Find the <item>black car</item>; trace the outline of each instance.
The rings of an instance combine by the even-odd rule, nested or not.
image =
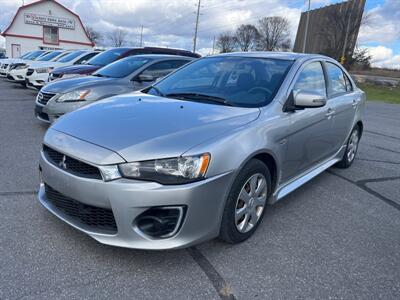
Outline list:
[[[89,60],[86,64],[69,66],[67,67],[62,67],[54,69],[50,74],[49,81],[65,77],[71,77],[75,75],[89,75],[93,73],[99,69],[113,62],[126,57],[135,55],[150,54],[159,54],[176,55],[197,58],[202,57],[198,54],[186,50],[166,48],[157,47],[153,47],[131,48],[126,47],[124,48],[113,48],[106,51]]]

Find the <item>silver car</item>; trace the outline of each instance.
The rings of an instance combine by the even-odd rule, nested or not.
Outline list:
[[[142,89],[152,84],[156,80],[166,75],[194,59],[189,57],[170,55],[153,55],[139,55],[127,57],[112,63],[98,70],[91,76],[82,76],[73,78],[56,80],[50,83],[41,89],[36,98],[35,114],[38,119],[44,122],[51,123],[63,115],[86,105],[105,98]]]
[[[104,244],[141,249],[168,249],[185,247],[217,237],[229,243],[238,243],[250,237],[260,224],[268,203],[272,204],[333,165],[343,168],[349,167],[354,160],[363,128],[362,117],[366,96],[355,84],[344,68],[333,59],[319,55],[262,52],[246,53],[213,55],[190,63],[151,86],[139,92],[109,98],[71,113],[59,119],[46,133],[40,160],[41,183],[38,198],[47,209],[67,223]]]

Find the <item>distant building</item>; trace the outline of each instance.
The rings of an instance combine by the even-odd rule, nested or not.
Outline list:
[[[366,0],[351,0],[332,5],[309,11],[309,21],[308,32],[305,43],[305,53],[311,53],[324,54],[340,60],[343,54],[346,58],[351,57],[355,47],[360,26],[362,21],[362,17]],[[302,52],[305,35],[305,31],[307,16],[307,12],[303,12],[300,19],[294,47],[294,52]]]
[[[22,6],[18,9],[10,25],[6,28],[2,34],[6,40],[6,52],[8,57],[17,57],[29,51],[41,49],[74,49],[91,48],[94,46],[87,34],[79,16],[64,6],[54,0],[41,0]]]

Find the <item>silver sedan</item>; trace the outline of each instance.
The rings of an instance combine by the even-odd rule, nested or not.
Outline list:
[[[71,113],[59,119],[46,133],[40,160],[41,183],[38,198],[47,209],[64,221],[102,243],[124,247],[146,249],[168,249],[185,247],[217,237],[229,243],[242,242],[251,236],[259,225],[268,207],[331,166],[348,168],[354,160],[363,128],[362,116],[365,104],[365,95],[355,84],[345,69],[335,61],[325,56],[287,53],[227,53],[204,58],[192,62],[153,85],[139,92],[109,98]]]

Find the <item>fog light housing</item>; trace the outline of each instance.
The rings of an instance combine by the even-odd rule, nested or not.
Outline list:
[[[186,206],[170,206],[166,207],[156,207],[148,209],[137,217],[134,222],[134,228],[142,234],[146,236],[151,238],[158,239],[168,238],[174,236],[179,230],[182,224],[186,210]]]

